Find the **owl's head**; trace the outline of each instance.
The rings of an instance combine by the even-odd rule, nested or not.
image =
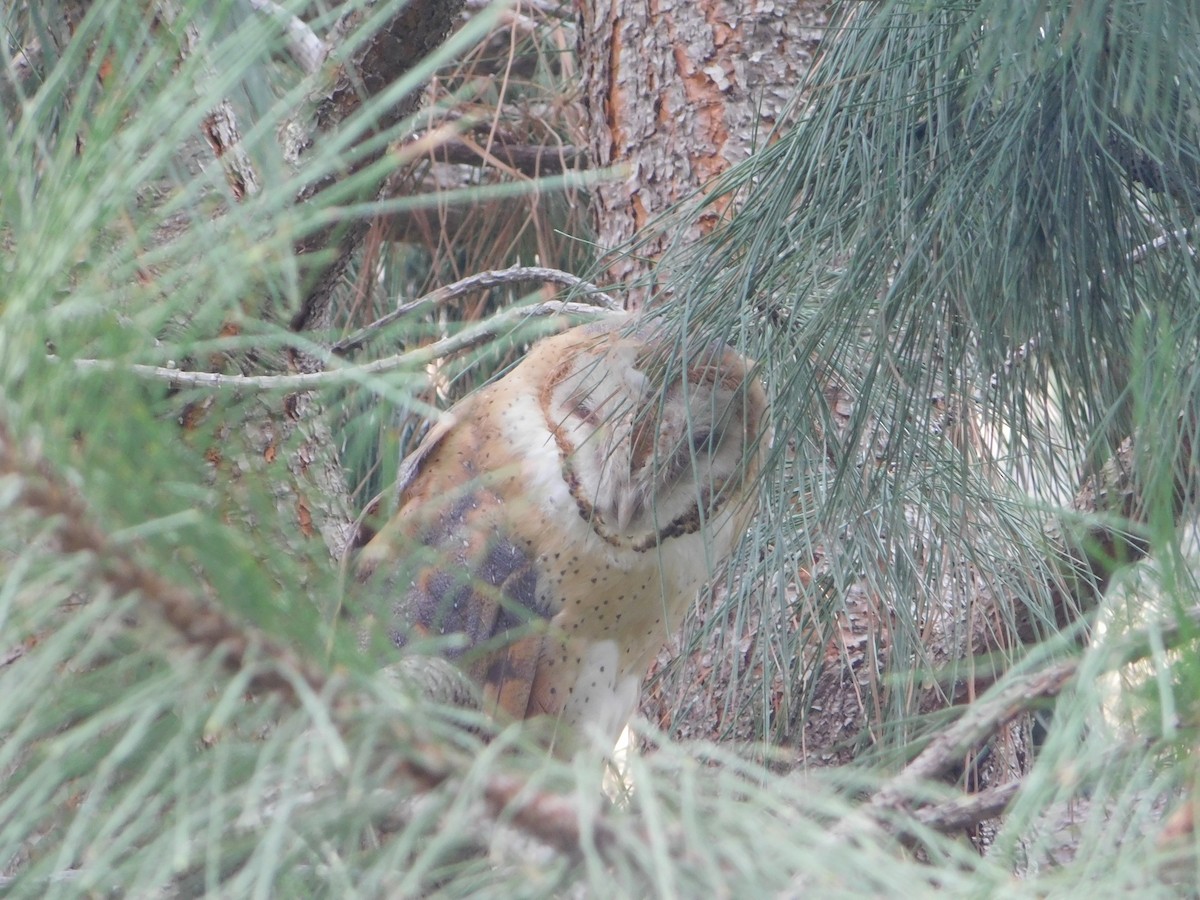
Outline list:
[[[562,454],[564,474],[581,513],[600,537],[615,545],[649,549],[670,538],[700,530],[720,514],[741,504],[759,471],[767,444],[765,391],[745,359],[724,344],[716,343],[682,349],[673,338],[648,326],[632,333],[619,321],[570,331],[574,347],[566,348],[544,386],[541,401],[549,425]]]

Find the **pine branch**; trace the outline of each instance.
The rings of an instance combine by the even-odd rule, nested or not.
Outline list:
[[[158,615],[187,645],[207,655],[217,655],[228,671],[235,672],[252,665],[258,669],[248,683],[252,690],[272,693],[296,708],[302,704],[296,682],[303,682],[309,692],[329,699],[334,722],[344,734],[351,731],[364,698],[273,639],[237,621],[207,601],[172,584],[135,558],[128,548],[114,543],[93,521],[87,505],[40,457],[23,449],[0,420],[0,478],[11,477],[17,485],[8,502],[54,524],[51,533],[63,555],[86,554],[96,577],[118,597],[135,594],[147,610]],[[531,788],[521,777],[496,772],[488,776],[482,792],[492,818],[509,821],[531,836],[564,853],[576,854],[584,844],[584,827],[598,851],[617,845],[615,833],[600,811],[587,821],[568,797]],[[394,777],[429,792],[466,773],[471,762],[446,746],[431,741],[406,724],[395,723],[396,740],[407,749],[404,758],[395,764]],[[5,654],[4,665],[18,661],[25,652]]]
[[[941,775],[961,762],[962,758],[982,741],[1021,714],[1030,710],[1047,698],[1056,696],[1078,671],[1078,660],[1071,660],[1048,667],[1041,671],[1013,680],[994,693],[967,706],[961,718],[935,738],[920,754],[873,796],[868,806],[871,815],[904,809],[914,802],[923,784]]]
[[[1022,781],[1014,780],[974,793],[955,798],[949,801],[920,808],[912,813],[913,818],[924,827],[943,833],[958,832],[1004,813],[1023,785]]]
[[[13,503],[44,520],[54,522],[53,534],[63,555],[86,554],[97,578],[119,598],[135,592],[189,644],[207,654],[217,654],[232,671],[248,666],[258,653],[272,660],[272,668],[256,674],[250,682],[255,689],[274,692],[295,700],[293,678],[304,679],[318,694],[327,687],[324,674],[269,638],[249,630],[201,598],[172,584],[136,560],[126,547],[115,544],[100,526],[94,524],[84,500],[49,469],[45,461],[22,451],[4,423],[0,421],[0,475],[14,476],[17,488]]]

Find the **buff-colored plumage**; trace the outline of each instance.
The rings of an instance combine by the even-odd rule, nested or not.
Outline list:
[[[396,646],[420,636],[459,635],[461,646],[450,653],[482,687],[489,709],[520,718],[548,715],[569,728],[555,740],[569,747],[576,729],[596,727],[604,738],[614,740],[636,707],[640,684],[654,655],[669,640],[699,588],[736,546],[750,511],[748,497],[765,451],[766,396],[740,356],[720,344],[690,349],[683,364],[673,344],[645,330],[630,334],[630,321],[622,317],[602,324],[582,326],[537,343],[515,370],[457,404],[405,463],[399,512],[362,551],[358,577],[369,583]]]

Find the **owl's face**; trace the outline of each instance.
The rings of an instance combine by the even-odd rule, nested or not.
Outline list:
[[[583,342],[550,373],[540,398],[547,424],[563,456],[563,473],[572,494],[592,529],[610,544],[644,551],[669,538],[696,532],[727,505],[742,498],[744,485],[758,472],[766,401],[761,385],[749,375],[745,360],[723,345],[710,344],[681,355],[674,346],[648,332],[619,337],[611,327],[597,326],[594,340]]]

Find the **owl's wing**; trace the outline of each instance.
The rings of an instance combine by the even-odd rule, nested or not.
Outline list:
[[[477,669],[476,679],[483,688],[486,709],[491,713],[500,708],[515,718],[525,718],[534,713],[530,708],[532,691],[545,639],[546,618],[538,609],[536,589],[524,572],[501,585],[501,595],[489,642],[493,647],[484,654]]]
[[[390,642],[401,648],[415,638],[459,636],[462,643],[445,651],[483,688],[488,712],[500,709],[517,718],[525,717],[549,611],[543,608],[536,562],[527,544],[511,531],[520,498],[505,499],[506,487],[491,474],[477,472],[474,461],[481,457],[481,430],[445,420],[434,427],[401,466],[400,511],[362,551],[357,572],[361,581],[376,580],[375,591],[392,603],[388,623]],[[468,425],[470,416],[458,420]]]
[[[521,542],[504,530],[509,526],[502,497],[476,482],[449,502],[442,502],[440,512],[414,534],[424,560],[410,586],[396,601],[393,612],[400,628],[407,624],[426,636],[461,636],[464,646],[449,653],[483,687],[490,713],[495,706],[518,718],[524,718],[540,649],[546,613],[541,607],[536,562]]]
[[[438,421],[431,426],[416,449],[403,459],[398,470],[395,490],[397,510],[405,503],[405,495],[420,473],[422,465],[452,431],[459,421],[452,411],[442,414]]]
[[[427,432],[418,446],[401,461],[398,471],[395,492],[395,508],[401,510],[411,498],[412,489],[423,473],[428,471],[425,465],[451,433],[458,419],[451,413],[446,413]],[[374,578],[377,570],[388,568],[389,562],[394,563],[402,541],[397,517],[388,521],[385,525],[359,552],[355,565],[355,576],[358,583],[367,584]],[[385,574],[387,587],[392,587],[396,579],[396,573],[390,572]]]

